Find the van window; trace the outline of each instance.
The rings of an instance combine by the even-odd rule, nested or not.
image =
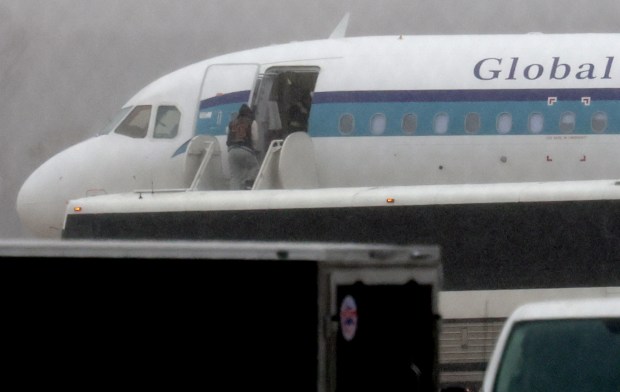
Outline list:
[[[134,138],[144,138],[147,133],[149,125],[151,113],[151,105],[143,105],[141,106],[136,106],[120,125],[116,128],[115,133]]]
[[[620,390],[620,319],[576,319],[528,321],[515,324],[504,351],[494,387],[494,392],[529,391],[616,391]]]

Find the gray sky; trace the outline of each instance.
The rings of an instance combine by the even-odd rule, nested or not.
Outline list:
[[[180,67],[217,55],[258,46],[328,37],[345,13],[351,12],[348,36],[399,34],[471,34],[544,32],[549,33],[594,32],[620,32],[620,1],[614,0],[466,0],[142,0],[0,0],[0,238],[16,238],[25,236],[15,211],[15,201],[18,189],[29,174],[48,158],[67,147],[94,135],[136,91],[157,78]]]

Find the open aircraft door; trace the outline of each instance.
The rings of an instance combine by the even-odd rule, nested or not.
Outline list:
[[[217,64],[207,67],[201,85],[194,136],[187,147],[188,151],[185,167],[185,181],[187,186],[193,189],[227,189],[225,177],[228,170],[227,160],[221,157],[220,147],[217,142],[217,138],[223,138],[228,124],[233,118],[242,104],[250,102],[258,74],[259,64]],[[223,145],[225,141],[220,140],[219,144]],[[210,145],[210,149],[204,147]]]
[[[218,64],[210,66],[206,69],[200,91],[198,115],[195,132],[196,135],[222,135],[228,123],[237,112],[241,104],[249,103],[258,76],[259,64]]]

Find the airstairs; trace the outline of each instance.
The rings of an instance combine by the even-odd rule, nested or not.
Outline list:
[[[279,170],[280,154],[285,140],[273,140],[270,144],[257,176],[254,182],[252,190],[263,189],[278,189],[282,188],[282,183],[280,179]]]
[[[300,189],[317,188],[319,184],[314,155],[314,149],[311,138],[305,133],[297,132],[288,136],[286,140],[273,140],[270,144],[253,185],[252,190],[277,189]],[[188,148],[187,157],[186,172],[195,173],[191,180],[186,180],[189,185],[185,191],[213,190],[227,190],[228,186],[222,170],[222,157],[217,139],[210,137],[202,137],[194,139]]]

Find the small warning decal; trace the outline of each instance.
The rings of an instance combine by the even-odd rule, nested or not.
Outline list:
[[[340,322],[343,338],[347,341],[351,341],[355,336],[357,328],[358,322],[357,306],[355,301],[353,297],[348,294],[343,300],[340,307]]]

